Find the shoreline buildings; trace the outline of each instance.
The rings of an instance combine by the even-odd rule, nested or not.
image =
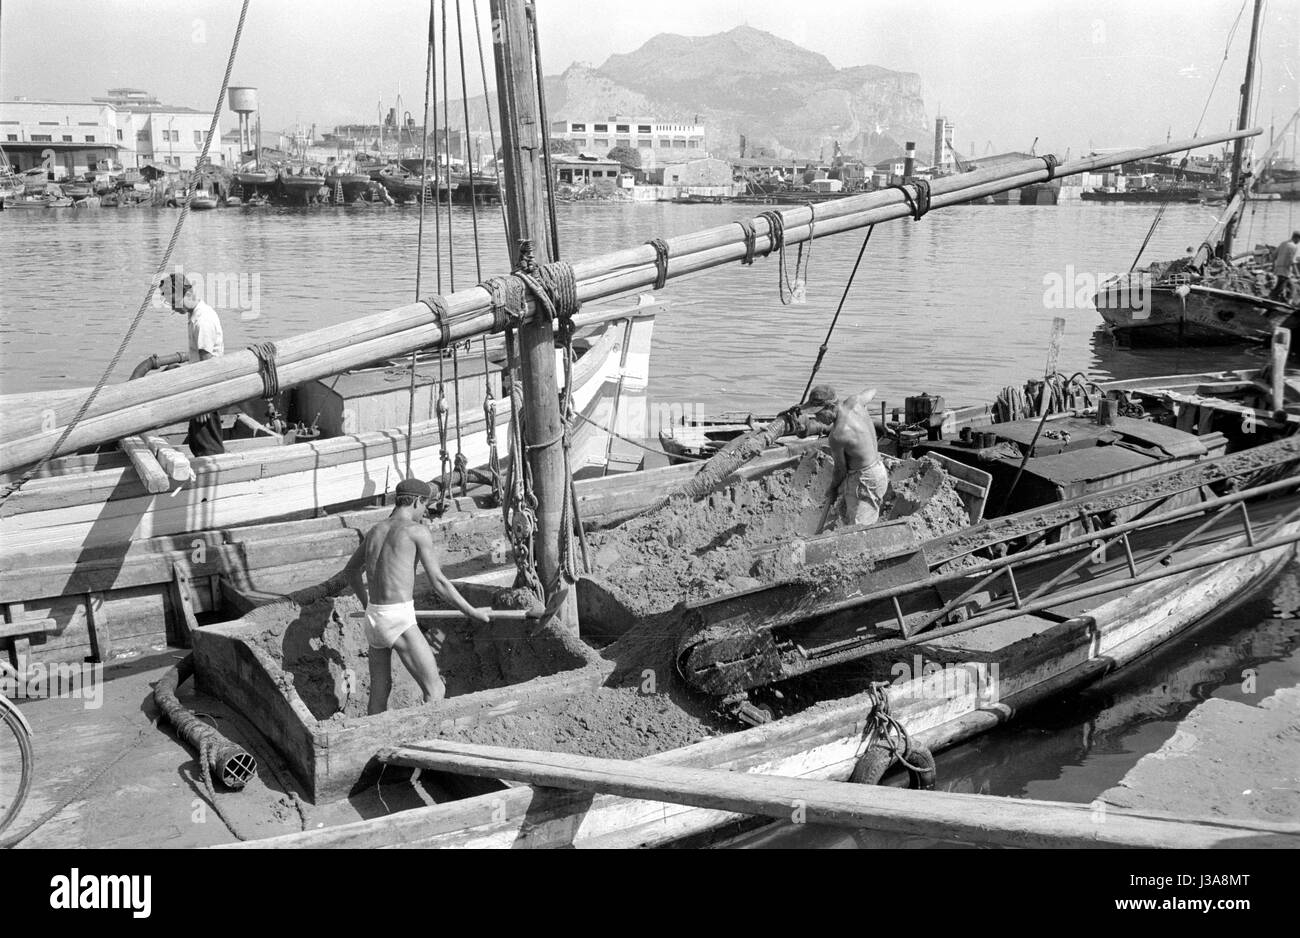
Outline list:
[[[110,159],[128,168],[157,163],[184,169],[194,169],[212,119],[212,112],[163,103],[145,90],[129,88],[113,88],[103,97],[94,97],[87,101],[57,101],[20,97],[0,101],[0,142],[9,160],[20,172],[46,164],[58,178],[75,176],[93,170],[99,162]],[[231,164],[239,158],[234,148],[219,146],[210,155],[212,162]]]

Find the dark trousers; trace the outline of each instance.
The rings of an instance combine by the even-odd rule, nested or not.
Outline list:
[[[188,433],[185,441],[189,446],[194,457],[221,454],[225,452],[222,440],[222,428],[220,415],[214,411],[191,419],[188,426]]]

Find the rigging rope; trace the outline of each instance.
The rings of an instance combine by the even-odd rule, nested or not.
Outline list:
[[[504,196],[502,188],[501,169],[498,146],[492,114],[493,109],[488,87],[485,61],[478,13],[477,0],[472,1],[475,35],[480,68],[480,73],[488,125],[497,190],[502,219],[503,231],[509,231]]]
[[[425,196],[427,189],[427,161],[429,106],[430,88],[434,71],[435,11],[434,0],[430,0],[429,22],[427,41],[423,116],[424,120],[422,150],[421,187],[417,241],[416,276],[415,299],[420,300],[422,267]],[[418,355],[418,349],[412,349],[410,367],[411,372],[408,389],[408,416],[405,453],[405,475],[408,479],[412,474],[412,451]],[[431,305],[440,324],[445,322],[445,302],[440,302],[439,306]],[[439,295],[442,291],[440,266],[437,285]]]
[[[54,457],[86,414],[116,368],[149,309],[155,289],[165,273],[191,208],[188,198],[181,206],[181,211],[164,253],[137,311],[107,367],[47,455],[38,460],[0,495],[0,505],[39,473]],[[243,0],[235,32],[209,129],[197,160],[196,167],[206,163],[211,144],[216,135],[228,86],[251,0]]]
[[[455,0],[459,64],[465,132],[464,138],[470,187],[470,209],[473,233],[476,278],[482,282],[481,239],[477,215],[477,195],[473,149],[468,132],[470,125],[463,31],[464,27],[460,0]],[[503,495],[495,422],[496,418],[496,402],[493,390],[486,334],[480,341],[484,386],[484,398],[483,405],[492,501],[499,505]],[[485,103],[490,115],[490,104],[484,88]]]
[[[819,349],[818,353],[800,401],[806,401],[816,376],[828,351],[830,341],[839,319],[850,290],[855,279],[875,226],[873,225],[868,228],[854,265],[845,287],[825,338]]]
[[[557,261],[561,258],[555,191],[555,179],[550,142],[550,126],[547,110],[544,77],[535,9],[532,4],[527,4],[526,11],[533,45],[535,74],[541,131],[543,160],[546,176],[546,187],[551,253],[552,259]]]

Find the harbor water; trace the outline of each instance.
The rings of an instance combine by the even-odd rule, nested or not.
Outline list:
[[[1125,351],[1113,348],[1087,298],[1104,277],[1128,270],[1154,216],[1154,207],[1072,203],[1052,207],[966,206],[879,226],[872,236],[819,377],[844,394],[873,386],[891,407],[920,392],[942,394],[950,406],[990,401],[1002,387],[1042,373],[1053,317],[1067,320],[1058,369],[1102,378],[1257,367],[1265,360],[1261,349]],[[1277,688],[1300,684],[1300,629],[1295,618],[1280,618],[1267,590],[1080,696],[1032,711],[1019,721],[940,757],[940,788],[1088,803],[1172,735],[1178,720],[1201,699],[1222,695],[1254,704]],[[324,208],[295,210],[228,208],[191,215],[173,259],[189,273],[235,285],[234,295],[217,304],[230,350],[405,304],[415,298],[419,208]],[[153,209],[0,212],[0,392],[12,393],[86,386],[98,380],[142,299],[176,221],[175,211]],[[807,303],[786,306],[778,295],[779,259],[775,256],[674,281],[663,293],[674,305],[656,319],[650,394],[654,412],[776,411],[798,401],[863,239],[861,233],[818,239],[802,253]],[[559,214],[561,249],[569,260],[754,215],[752,205],[561,204]],[[466,287],[507,267],[499,206],[454,208],[450,218],[425,212],[421,294]],[[1170,205],[1143,260],[1176,258],[1202,241],[1222,206]],[[164,308],[152,305],[112,380],[121,380],[145,357],[185,348],[185,323]],[[1284,240],[1299,224],[1293,201],[1248,206],[1238,236],[1238,249]],[[854,846],[851,835],[791,829],[763,841],[776,846]],[[786,251],[785,272],[794,281],[799,251]],[[1249,698],[1241,688],[1248,668],[1258,673]],[[434,230],[455,249],[438,250]]]

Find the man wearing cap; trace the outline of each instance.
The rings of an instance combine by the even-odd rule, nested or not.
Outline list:
[[[191,282],[183,273],[175,272],[163,278],[159,284],[159,289],[173,311],[188,316],[188,362],[196,363],[223,356],[224,351],[223,333],[219,316],[213,308],[198,298]],[[190,418],[186,441],[195,457],[225,453],[220,416],[218,410]]]
[[[1285,302],[1290,302],[1292,297],[1292,279],[1295,273],[1298,252],[1300,252],[1300,231],[1295,231],[1289,240],[1282,242],[1275,251],[1273,271],[1277,278],[1276,283],[1269,298]]]
[[[430,645],[417,625],[414,601],[415,561],[422,563],[436,593],[474,622],[489,623],[489,615],[469,604],[440,570],[435,556],[432,535],[422,521],[433,492],[428,484],[412,477],[397,484],[394,510],[388,518],[369,529],[344,571],[364,610],[364,628],[369,647],[370,693],[368,714],[385,712],[392,683],[391,660],[393,650],[421,687],[425,703],[442,700],[446,690]]]
[[[889,481],[888,474],[878,452],[876,426],[866,408],[876,395],[873,389],[837,402],[834,390],[829,385],[819,385],[810,392],[808,400],[800,406],[801,412],[813,414],[810,426],[819,425],[830,428],[829,441],[835,467],[834,473],[836,500],[830,507],[842,502],[842,518],[845,524],[868,525],[877,522]]]

